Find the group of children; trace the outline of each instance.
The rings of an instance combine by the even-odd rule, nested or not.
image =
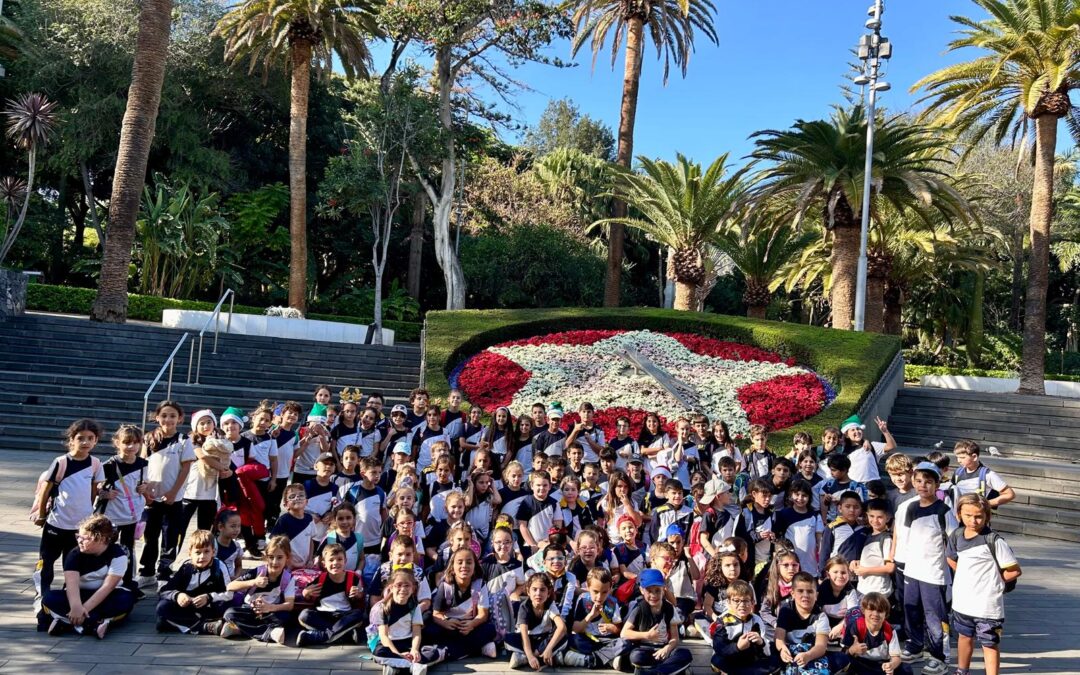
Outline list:
[[[666,430],[659,416],[649,413],[635,438],[628,418],[619,418],[612,439],[595,423],[593,406],[583,402],[573,424],[564,426],[562,406],[537,404],[520,417],[501,406],[485,425],[479,408],[463,412],[461,392],[452,391],[443,409],[422,388],[385,414],[383,396],[346,396],[335,405],[329,388],[319,387],[306,418],[299,403],[263,404],[248,417],[238,408],[193,413],[188,433],[180,430],[183,409],[173,400],[158,405],[151,433],[124,424],[111,436],[116,453],[104,463],[91,454],[104,432],[94,420],[77,420],[66,433],[68,450],[42,474],[31,517],[43,528],[36,582],[39,629],[55,634],[73,631],[105,636],[152,584],[157,588],[157,629],[303,646],[349,641],[366,645],[383,668],[423,673],[432,663],[472,656],[495,658],[504,648],[512,668],[570,667],[674,675],[692,663],[684,639],[702,638],[713,645],[713,670],[729,674],[911,673],[909,664],[925,659],[923,675],[940,675],[948,669],[948,625],[960,636],[957,675],[968,673],[975,641],[983,647],[987,673],[997,675],[1004,601],[1021,570],[1006,542],[989,528],[992,509],[1015,496],[999,476],[980,464],[977,443],[956,443],[957,471],[945,481],[950,459],[941,453],[914,460],[897,452],[885,421],[875,420],[886,442],[870,443],[857,416],[823,433],[821,445],[799,432],[789,453],[773,453],[764,427],[751,427],[749,448],[739,449],[724,422],[699,415],[675,420]],[[63,559],[64,588],[52,589],[56,559]]]

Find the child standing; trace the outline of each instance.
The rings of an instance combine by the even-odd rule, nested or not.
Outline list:
[[[776,515],[774,526],[777,537],[790,541],[799,557],[801,569],[816,577],[819,571],[818,556],[824,529],[820,514],[811,509],[812,488],[808,482],[798,479],[793,481],[788,491],[791,506],[783,509]]]
[[[605,436],[603,430],[595,424],[594,418],[595,414],[595,408],[592,403],[586,401],[580,404],[578,411],[580,419],[571,430],[566,440],[566,447],[577,445],[583,449],[583,461],[587,463],[598,463],[600,450],[605,444]]]
[[[860,522],[862,515],[862,502],[858,494],[853,491],[846,491],[840,495],[838,502],[838,517],[827,526],[823,534],[819,559],[823,560],[836,556],[842,556],[849,560],[858,560],[868,535],[867,529]]]
[[[490,612],[489,597],[481,569],[475,554],[467,545],[453,552],[441,581],[433,594],[432,623],[424,627],[423,640],[428,646],[445,649],[445,660],[457,660],[470,655],[482,655],[488,658],[496,658],[495,628],[489,620]]]
[[[829,456],[827,464],[831,477],[819,483],[816,488],[823,518],[826,523],[837,519],[839,498],[843,493],[850,491],[855,492],[861,500],[866,501],[869,496],[866,486],[849,478],[849,470],[851,466],[851,461],[847,456],[837,453]]]
[[[109,518],[118,531],[120,544],[128,550],[129,566],[124,578],[124,585],[133,590],[138,599],[142,593],[133,582],[136,534],[145,507],[147,487],[145,483],[147,460],[139,455],[143,438],[140,429],[132,425],[121,425],[113,435],[112,442],[118,453],[101,465],[106,479],[99,497],[108,500],[103,513]]]
[[[540,431],[534,436],[532,444],[534,455],[562,456],[566,442],[567,433],[560,428],[563,412],[560,402],[553,402],[546,413],[547,426]]]
[[[878,461],[887,454],[895,450],[897,446],[894,439],[887,426],[886,422],[879,417],[875,417],[875,422],[885,441],[885,444],[875,444],[865,438],[865,427],[857,415],[853,415],[841,424],[841,432],[844,436],[844,452],[852,462],[850,472],[852,480],[864,484],[872,480],[880,479]]]
[[[217,418],[210,409],[197,411],[192,414],[192,445],[197,460],[189,474],[183,493],[183,520],[180,532],[185,532],[192,518],[196,518],[197,529],[208,530],[212,527],[213,519],[218,507],[219,487],[219,479],[232,476],[230,457],[233,450],[232,444],[220,438],[220,433],[217,429]]]
[[[37,613],[38,629],[56,637],[71,629],[83,634],[91,633],[100,639],[104,638],[111,624],[121,622],[132,610],[135,600],[133,593],[120,584],[128,566],[128,555],[121,545],[114,543],[115,529],[109,519],[102,515],[91,515],[78,524],[76,532],[77,546],[66,555],[64,561],[64,588],[60,590],[48,590],[42,597],[41,610]]]
[[[283,645],[285,638],[285,625],[289,620],[294,604],[296,591],[294,582],[287,566],[291,551],[288,539],[282,536],[274,536],[268,541],[264,556],[264,564],[248,571],[228,584],[228,591],[244,593],[243,605],[226,610],[220,634],[223,638],[246,636],[262,642],[275,642]]]
[[[924,675],[941,675],[946,672],[948,642],[942,626],[947,621],[946,602],[946,555],[945,542],[949,533],[957,527],[957,521],[951,510],[936,496],[941,477],[938,467],[930,462],[921,462],[914,469],[914,485],[920,499],[905,502],[895,517],[896,527],[902,522],[906,533],[900,543],[906,550],[904,605],[907,644],[902,651],[902,659],[907,663],[919,660],[925,646],[931,655],[923,669]],[[900,538],[894,532],[894,549]]]
[[[892,533],[888,526],[889,518],[889,503],[885,500],[871,500],[867,506],[867,520],[872,532],[863,545],[860,558],[852,562],[851,567],[853,572],[858,578],[857,590],[861,596],[873,592],[879,593],[887,598],[891,596],[893,588],[893,575],[895,566],[890,557],[892,546]]]
[[[761,617],[754,614],[754,595],[749,583],[736,580],[729,587],[727,593],[727,606],[724,612],[717,617],[711,628],[713,655],[711,662],[714,671],[734,675],[769,675],[775,672],[779,663],[766,636],[766,627]]]
[[[554,527],[559,528],[563,526],[563,516],[556,500],[549,496],[551,481],[546,471],[536,471],[531,474],[529,480],[532,494],[522,499],[517,511],[516,518],[522,541],[522,557],[526,558],[539,549],[539,542],[547,538],[549,530]]]
[[[358,537],[364,542],[364,553],[367,560],[365,566],[377,567],[380,561],[382,525],[387,516],[385,493],[377,485],[381,472],[381,463],[377,457],[366,457],[361,461],[360,470],[361,480],[341,489],[340,498],[356,505],[356,530]]]
[[[772,467],[777,458],[773,452],[767,448],[768,435],[764,425],[757,424],[750,427],[749,432],[751,443],[751,450],[745,455],[744,469],[749,475],[751,480],[760,479],[767,479],[771,477]]]
[[[607,667],[616,663],[630,648],[629,643],[620,637],[623,609],[612,594],[612,575],[607,569],[597,567],[590,570],[585,580],[585,591],[577,599],[572,616],[572,629],[567,649],[557,656],[558,664],[566,667],[595,669]]]
[[[527,663],[533,670],[540,671],[544,665],[556,666],[555,653],[567,633],[566,623],[554,603],[554,586],[551,578],[543,571],[531,575],[526,583],[527,600],[521,604],[517,614],[517,633],[511,633],[506,636],[505,643],[510,654],[509,667],[513,670],[519,668]]]
[[[764,479],[755,479],[749,485],[750,503],[742,512],[742,518],[746,528],[748,537],[747,543],[751,545],[753,578],[757,578],[761,576],[769,563],[773,542],[776,538],[773,525],[773,514],[771,506],[772,492],[768,481]]]
[[[363,606],[364,595],[360,575],[346,568],[346,551],[340,544],[332,543],[322,549],[321,560],[324,571],[301,593],[307,601],[317,601],[316,606],[301,611],[298,620],[303,629],[296,637],[296,647],[333,643],[346,636],[352,636],[357,644],[361,642],[354,632],[359,628],[366,615]]]
[[[954,451],[959,466],[951,479],[954,500],[966,494],[976,494],[984,497],[992,509],[1015,500],[1015,492],[1001,476],[981,463],[979,445],[973,441],[965,439],[957,442]]]
[[[155,417],[158,427],[145,438],[144,450],[147,461],[148,502],[145,515],[144,547],[140,559],[140,585],[153,582],[155,573],[158,583],[168,580],[183,534],[183,507],[180,496],[195,457],[191,439],[178,431],[177,426],[183,416],[182,408],[174,401],[164,401],[155,408]]]
[[[948,538],[946,555],[949,566],[954,572],[953,587],[952,624],[958,635],[958,675],[968,675],[976,638],[982,648],[987,675],[997,675],[1000,671],[1000,641],[1004,620],[1004,594],[1023,572],[1011,549],[1002,537],[990,529],[991,507],[987,499],[977,494],[966,494],[958,499],[957,509],[963,528],[954,530]]]
[[[639,675],[676,675],[686,670],[693,660],[689,650],[680,647],[679,628],[680,623],[676,609],[665,597],[665,579],[659,570],[645,569],[639,577],[642,600],[631,607],[621,631],[621,637],[631,643],[632,647],[628,658]]]
[[[183,563],[159,594],[156,628],[158,632],[173,632],[217,635],[221,631],[223,615],[234,595],[225,588],[231,578],[231,570],[215,555],[213,534],[205,530],[198,530],[191,535],[188,546],[189,560]]]

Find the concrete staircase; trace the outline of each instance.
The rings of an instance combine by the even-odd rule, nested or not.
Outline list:
[[[61,433],[75,417],[95,417],[110,432],[121,423],[139,423],[144,393],[184,331],[133,322],[122,325],[92,324],[82,317],[30,314],[0,324],[0,449],[61,452]],[[185,343],[176,360],[172,395],[188,412],[205,406],[219,412],[231,404],[249,410],[262,399],[298,401],[307,410],[317,384],[327,384],[335,393],[343,387],[358,388],[365,392],[382,391],[389,405],[402,402],[419,380],[420,348],[415,343],[384,347],[221,334],[217,354],[212,354],[212,335],[206,340],[199,385],[186,385],[190,347]],[[151,408],[167,394],[164,379],[150,395]]]
[[[900,390],[889,418],[890,427],[899,445],[912,454],[925,454],[941,444],[939,449],[950,454],[956,441],[965,438],[975,440],[983,449],[983,461],[1002,476],[1017,493],[1017,499],[994,514],[993,527],[1003,532],[1027,534],[1080,543],[1080,449],[1076,446],[1080,431],[1080,400],[1010,394],[992,394],[925,387],[909,386]],[[986,448],[996,446],[1002,456],[992,458]]]

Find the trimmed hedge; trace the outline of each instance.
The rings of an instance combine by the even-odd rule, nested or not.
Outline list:
[[[596,309],[560,308],[556,309],[432,311],[427,314],[425,385],[433,397],[445,397],[449,389],[448,378],[453,369],[467,357],[497,343],[554,332],[578,329],[612,329],[692,332],[751,345],[777,352],[811,368],[831,382],[837,390],[837,399],[819,414],[793,427],[776,432],[772,443],[775,448],[788,448],[794,432],[807,431],[818,437],[823,428],[836,425],[855,412],[871,391],[901,347],[900,340],[894,336],[844,331],[733,316],[649,308]]]
[[[27,288],[27,309],[39,311],[85,315],[89,315],[97,290],[91,289],[31,283]],[[160,323],[164,309],[178,309],[204,311],[212,311],[217,303],[200,301],[184,300],[132,294],[128,294],[128,318]],[[395,331],[395,340],[401,342],[419,342],[421,324],[388,320],[383,322],[385,327]],[[310,313],[308,319],[358,324],[371,324],[371,319],[367,318]],[[235,313],[263,315],[265,308],[236,304],[234,308]]]
[[[918,382],[922,376],[932,375],[947,376],[966,376],[1015,379],[1019,377],[1016,372],[1000,370],[991,370],[971,368],[955,368],[939,366],[921,366],[905,365],[904,378],[906,382]],[[1046,373],[1043,378],[1048,381],[1080,382],[1080,376],[1064,374]]]

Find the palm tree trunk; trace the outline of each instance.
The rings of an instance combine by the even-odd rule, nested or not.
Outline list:
[[[832,323],[833,328],[844,330],[852,329],[860,231],[858,227],[849,227],[838,218],[833,229],[832,270],[832,283],[830,299]]]
[[[887,283],[884,295],[884,318],[883,325],[884,333],[891,335],[901,335],[902,331],[902,321],[903,291],[897,284],[891,283]]]
[[[1014,228],[1012,247],[1012,267],[1011,300],[1009,319],[1009,325],[1014,329],[1019,330],[1021,326],[1021,308],[1023,301],[1023,278],[1024,256],[1024,228],[1018,224]]]
[[[644,21],[642,17],[635,16],[628,19],[623,86],[616,163],[627,168],[631,168],[633,155],[633,137],[641,71]],[[605,280],[604,307],[617,307],[620,303],[621,277],[625,232],[625,226],[620,223],[610,223],[608,233],[608,254]],[[616,198],[612,203],[612,218],[626,218],[628,206],[622,201]]]
[[[1029,226],[1030,230],[1031,244],[1025,309],[1019,393],[1044,394],[1046,309],[1049,263],[1049,242],[1053,203],[1054,158],[1058,118],[1052,114],[1044,114],[1035,118],[1036,134],[1036,156]]]
[[[766,305],[749,305],[747,308],[747,317],[758,319],[765,319],[767,307]]]
[[[422,190],[418,190],[413,196],[413,207],[411,217],[411,229],[409,237],[409,249],[407,275],[407,292],[413,298],[419,300],[421,289],[421,273],[424,229],[427,199]]]
[[[867,276],[867,283],[864,320],[864,328],[866,332],[884,333],[884,296],[885,280],[883,276]]]
[[[677,280],[675,283],[675,296],[673,308],[677,310],[689,311],[693,308],[696,298],[697,288],[695,285]]]
[[[980,367],[984,335],[984,314],[985,282],[985,272],[979,268],[975,273],[973,292],[968,324],[968,333],[966,341],[966,348],[968,364],[972,367]]]
[[[290,307],[306,313],[308,252],[306,221],[306,155],[307,123],[310,87],[310,68],[312,53],[312,44],[305,40],[296,40],[290,46],[291,73],[289,156],[290,214],[290,254],[288,299]]]
[[[91,311],[91,320],[124,323],[127,315],[127,284],[136,221],[155,129],[165,72],[171,23],[172,0],[144,0],[140,9],[138,33],[132,79],[121,131],[110,202],[107,238],[105,243],[97,296]]]

